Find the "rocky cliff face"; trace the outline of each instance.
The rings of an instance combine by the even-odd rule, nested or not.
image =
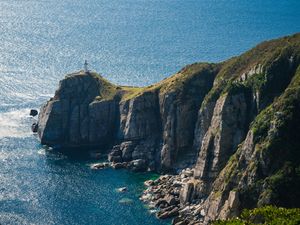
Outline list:
[[[66,147],[101,146],[112,149],[110,160],[114,163],[118,163],[117,167],[126,167],[128,162],[135,160],[142,160],[145,165],[144,169],[167,171],[172,171],[192,165],[196,160],[198,150],[193,147],[194,131],[200,104],[212,86],[215,77],[219,69],[220,65],[200,63],[188,66],[173,76],[155,85],[144,88],[122,87],[111,84],[100,76],[94,73],[86,73],[80,72],[68,75],[62,80],[54,98],[50,99],[40,110],[38,126],[38,131],[42,144]]]
[[[71,147],[77,147],[89,145],[105,145],[113,142],[113,137],[117,123],[117,106],[118,108],[117,102],[114,98],[115,96],[105,96],[105,89],[110,88],[114,92],[115,87],[109,84],[103,79],[101,79],[93,74],[87,74],[79,73],[68,75],[65,79],[60,82],[59,88],[56,92],[54,97],[47,102],[40,110],[38,125],[38,131],[42,144],[53,145],[59,145]]]
[[[148,169],[164,172],[180,172],[179,175],[165,176],[150,184],[142,199],[161,209],[158,218],[176,217],[173,224],[208,223],[212,220],[237,216],[242,208],[251,208],[271,204],[288,207],[299,207],[300,165],[299,157],[300,141],[300,124],[299,120],[300,110],[300,33],[292,36],[265,42],[240,56],[218,64],[197,63],[184,68],[176,74],[154,85],[142,88],[115,86],[98,75],[78,73],[69,75],[62,81],[54,97],[41,108],[38,125],[38,131],[42,144],[69,146],[104,146],[110,149],[109,159],[117,169],[123,167],[144,170]]]

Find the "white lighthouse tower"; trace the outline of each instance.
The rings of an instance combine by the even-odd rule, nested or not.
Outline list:
[[[85,60],[84,67],[84,72],[87,73],[89,72],[88,68],[88,64],[87,60]]]

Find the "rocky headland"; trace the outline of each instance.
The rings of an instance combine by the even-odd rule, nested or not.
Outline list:
[[[196,63],[185,67],[174,75],[148,87],[130,87],[114,85],[99,75],[93,72],[86,73],[82,71],[67,75],[60,83],[55,95],[40,110],[38,122],[35,127],[42,143],[50,146],[86,149],[99,146],[108,150],[108,159],[114,168],[126,168],[138,171],[156,171],[164,174],[158,180],[146,182],[147,188],[141,198],[154,209],[158,209],[157,218],[173,218],[173,224],[206,224],[217,219],[225,219],[238,216],[242,209],[273,205],[287,207],[300,207],[300,55],[300,34],[261,43],[254,48],[239,56],[220,63]],[[99,169],[109,166],[98,164]]]

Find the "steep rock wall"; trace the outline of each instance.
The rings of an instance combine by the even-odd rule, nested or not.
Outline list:
[[[300,35],[298,34],[293,36],[264,43],[240,56],[224,62],[214,81],[213,87],[205,97],[200,108],[194,134],[194,147],[199,150],[198,160],[193,170],[194,177],[187,176],[185,171],[172,178],[158,180],[153,187],[154,190],[159,189],[162,193],[166,193],[173,188],[179,191],[178,215],[174,220],[174,224],[197,223],[206,224],[216,219],[223,219],[238,216],[243,208],[259,207],[268,204],[287,207],[299,207],[300,197],[298,193],[300,177],[298,171],[300,167],[299,154],[300,142],[298,129],[300,129],[299,118],[299,96]],[[163,205],[162,212],[167,215],[164,208],[169,206]],[[155,197],[154,204],[161,201]],[[177,194],[171,194],[175,199]],[[151,193],[151,187],[147,190]]]
[[[101,93],[103,82],[93,75],[91,74],[81,74],[80,73],[70,75],[60,82],[59,88],[56,92],[54,98],[51,99],[41,108],[39,116],[39,126],[38,131],[42,144],[53,145],[60,145],[70,147],[79,147],[87,145],[97,145],[100,143],[106,144],[112,141],[117,118],[116,109],[117,105],[115,99],[96,99]]]
[[[80,72],[69,75],[62,81],[54,97],[47,102],[41,109],[39,119],[39,127],[38,132],[43,144],[72,147],[95,146],[104,146],[112,149],[110,160],[115,163],[123,163],[135,160],[140,160],[152,170],[173,171],[180,168],[184,168],[195,163],[198,150],[193,147],[193,139],[198,110],[205,95],[209,92],[219,68],[217,64],[194,64],[186,67],[173,76],[157,84],[144,88],[122,87],[111,84],[101,77],[94,73],[86,73]]]
[[[180,169],[185,168],[195,163],[198,152],[198,150],[193,147],[194,137],[194,132],[197,120],[197,115],[201,104],[206,94],[208,93],[212,86],[214,78],[219,70],[219,65],[210,64],[200,64],[200,69],[198,65],[192,65],[183,69],[179,73],[191,73],[196,67],[199,70],[183,80],[176,79],[169,84],[161,87],[159,94],[160,111],[162,120],[163,136],[162,135],[163,144],[161,152],[161,162],[162,166],[165,170]]]
[[[300,144],[299,95],[300,34],[263,43],[240,56],[218,64],[197,63],[187,66],[176,74],[154,85],[143,88],[115,86],[96,74],[73,74],[64,79],[54,97],[41,108],[38,125],[39,135],[43,144],[54,145],[79,146],[104,145],[112,150],[108,157],[116,167],[147,169],[165,172],[177,172],[183,168],[192,167],[176,176],[168,176],[157,181],[161,185],[158,189],[164,193],[161,205],[164,211],[158,215],[164,218],[168,215],[165,208],[170,205],[173,211],[169,215],[178,215],[176,222],[190,221],[208,223],[215,219],[237,216],[242,208],[250,208],[267,204],[291,207],[297,206],[300,198],[296,188],[299,188],[299,150]]]

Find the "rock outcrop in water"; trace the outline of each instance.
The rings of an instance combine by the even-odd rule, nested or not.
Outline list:
[[[163,176],[156,181],[148,182],[148,187],[141,199],[160,209],[157,216],[163,218],[175,217],[173,224],[187,224],[208,223],[213,220],[238,216],[242,208],[252,208],[270,204],[287,207],[299,207],[300,169],[300,33],[292,36],[265,42],[240,56],[218,64],[198,63],[187,66],[176,74],[156,84],[144,88],[117,86],[110,83],[97,74],[80,72],[66,76],[56,93],[40,110],[38,125],[38,131],[42,144],[79,147],[90,146],[102,146],[110,149],[109,158],[115,168],[127,168],[135,170],[153,170],[163,172],[176,172],[180,174]]]

